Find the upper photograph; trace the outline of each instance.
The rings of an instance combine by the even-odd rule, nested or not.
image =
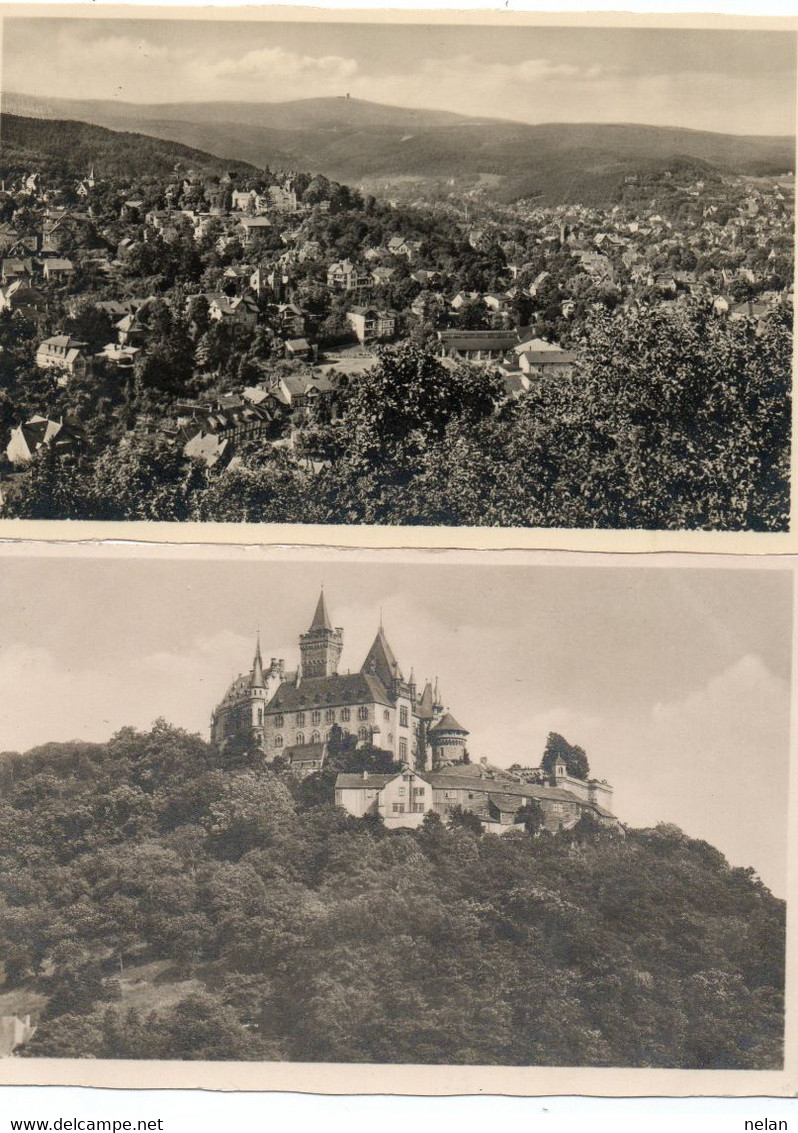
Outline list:
[[[0,516],[5,520],[71,520],[789,534],[790,528],[796,75],[796,32],[750,22],[743,28],[506,23],[479,23],[457,13],[423,15],[253,11],[252,19],[188,9],[132,18],[94,5],[88,15],[10,14],[3,20],[0,133]]]

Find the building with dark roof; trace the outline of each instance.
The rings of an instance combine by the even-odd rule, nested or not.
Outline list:
[[[371,815],[380,816],[388,827],[417,827],[428,813],[433,812],[446,819],[457,809],[474,813],[487,831],[501,834],[523,826],[525,819],[523,809],[531,804],[540,806],[542,827],[553,832],[573,827],[583,815],[589,815],[601,825],[619,827],[618,821],[609,808],[612,792],[608,785],[594,780],[583,782],[564,777],[564,765],[558,765],[538,782],[532,783],[499,768],[491,768],[483,761],[478,764],[460,765],[456,768],[426,771],[407,768],[393,774],[338,774],[335,787],[335,802],[356,817]]]
[[[264,669],[258,644],[252,669],[235,680],[212,715],[211,740],[220,746],[242,733],[254,738],[269,763],[279,756],[301,771],[314,770],[323,763],[326,746],[337,728],[345,735],[355,736],[358,744],[371,744],[392,754],[395,760],[424,769],[466,759],[466,730],[444,711],[437,680],[419,689],[412,671],[406,679],[387,639],[382,623],[358,672],[339,673],[339,665],[344,643],[344,629],[333,626],[322,591],[308,630],[299,636],[300,661],[296,671],[287,672],[283,660],[272,659],[269,669]]]

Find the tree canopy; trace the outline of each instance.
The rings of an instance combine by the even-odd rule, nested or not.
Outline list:
[[[387,830],[377,822],[353,818],[293,776],[254,764],[244,748],[221,755],[200,739],[159,721],[148,732],[124,728],[105,744],[53,744],[0,757],[0,942],[5,982],[0,993],[38,1004],[39,1027],[22,1056],[446,1063],[512,1065],[774,1068],[782,1064],[784,909],[749,869],[731,868],[716,849],[669,826],[620,834],[583,822],[570,831],[548,835],[528,814],[528,831],[495,836],[429,815],[418,830]]]
[[[549,774],[553,771],[555,762],[558,757],[563,759],[566,765],[566,771],[568,775],[578,779],[587,780],[589,776],[589,764],[585,750],[576,745],[571,745],[564,737],[557,733],[551,731],[548,736],[541,763],[542,769]]]

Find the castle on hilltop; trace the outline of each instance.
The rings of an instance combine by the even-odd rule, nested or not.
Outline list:
[[[273,657],[265,667],[258,642],[251,671],[236,678],[211,717],[211,740],[221,747],[233,736],[246,736],[262,749],[266,762],[273,762],[279,755],[293,770],[312,771],[322,766],[325,748],[337,726],[344,735],[356,735],[358,744],[371,744],[391,753],[395,760],[422,770],[467,761],[467,730],[444,708],[437,679],[418,689],[413,672],[405,679],[381,625],[358,673],[340,674],[338,668],[343,646],[343,628],[332,626],[323,590],[308,630],[299,636],[300,663],[295,671],[286,671],[284,660]]]
[[[419,690],[412,670],[405,680],[381,624],[359,672],[342,674],[337,671],[343,648],[344,629],[332,625],[322,590],[309,628],[299,636],[300,661],[296,670],[287,671],[283,659],[272,658],[265,667],[258,639],[251,669],[234,680],[211,718],[211,741],[222,749],[235,738],[246,738],[262,751],[264,760],[304,776],[324,768],[330,741],[343,735],[356,737],[356,746],[372,745],[389,753],[402,769],[387,774],[339,773],[335,786],[335,802],[355,816],[380,815],[388,827],[418,826],[430,810],[446,817],[457,808],[474,813],[486,828],[501,833],[523,822],[518,812],[533,803],[539,805],[544,826],[551,830],[568,829],[586,812],[603,825],[619,825],[612,812],[612,787],[603,780],[578,778],[569,774],[565,761],[559,755],[551,768],[503,769],[482,760],[472,765],[467,748],[468,732],[444,706],[437,678]]]

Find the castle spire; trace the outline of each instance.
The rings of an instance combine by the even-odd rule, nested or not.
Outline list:
[[[322,587],[312,622],[310,627],[310,631],[319,630],[326,630],[330,631],[333,629],[327,609],[323,586]]]
[[[258,629],[255,654],[251,679],[250,683],[251,687],[264,688],[265,684],[261,654],[259,630]]]
[[[311,625],[305,634],[300,635],[301,679],[313,677],[327,677],[337,674],[337,667],[343,647],[343,629],[333,627],[328,612],[323,588],[322,588]]]
[[[389,692],[393,681],[402,679],[402,675],[395,657],[385,635],[382,623],[380,623],[379,629],[369,652],[361,668],[361,673],[376,675],[382,682]]]

